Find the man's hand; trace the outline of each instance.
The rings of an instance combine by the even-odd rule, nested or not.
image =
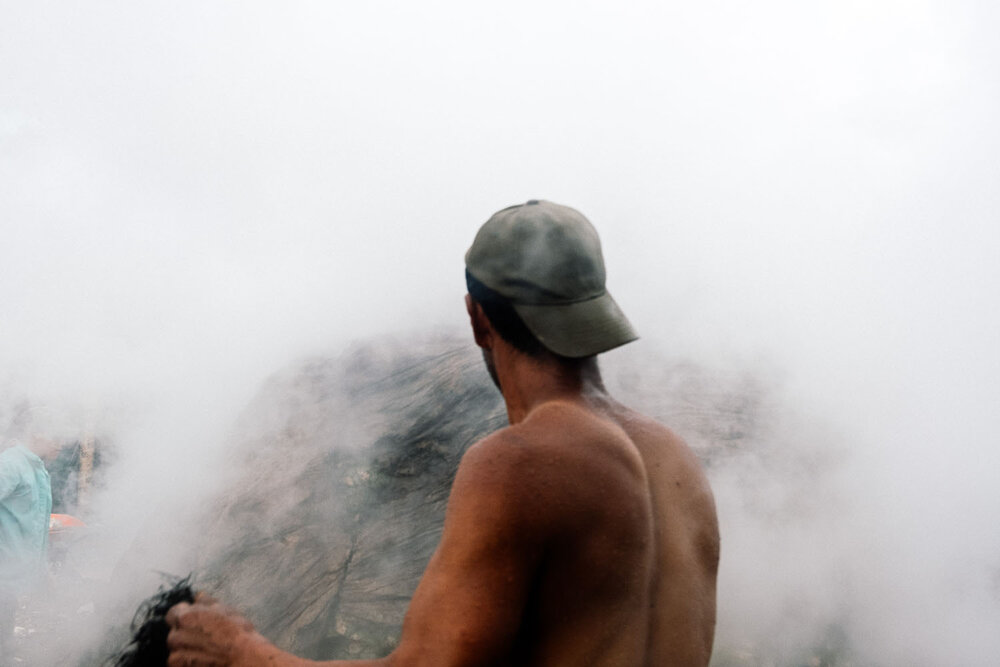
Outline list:
[[[255,631],[253,626],[248,620],[233,609],[222,604],[204,593],[198,593],[193,604],[181,603],[172,607],[165,618],[171,629],[166,642],[170,651],[168,662],[169,667],[253,667],[262,666],[273,667],[301,664],[297,659],[281,652]]]

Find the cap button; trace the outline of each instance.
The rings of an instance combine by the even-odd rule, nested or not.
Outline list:
[[[533,199],[526,202],[526,205],[536,205],[540,203],[540,201],[536,199]]]

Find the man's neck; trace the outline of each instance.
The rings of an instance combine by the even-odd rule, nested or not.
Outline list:
[[[509,422],[513,425],[523,421],[532,410],[544,403],[555,400],[581,401],[587,397],[606,394],[595,357],[568,363],[551,355],[532,357],[519,352],[506,345],[493,356],[499,383],[506,404]]]

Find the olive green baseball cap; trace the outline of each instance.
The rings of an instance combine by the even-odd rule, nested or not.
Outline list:
[[[466,268],[473,277],[508,300],[527,327],[546,348],[555,354],[572,358],[586,357],[612,349],[637,339],[638,335],[605,286],[606,273],[598,233],[581,213],[571,208],[542,200],[531,200],[524,204],[508,207],[494,214],[479,230],[465,257]]]

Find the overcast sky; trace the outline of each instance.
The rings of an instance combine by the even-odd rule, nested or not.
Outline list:
[[[765,362],[779,369],[802,410],[835,425],[854,449],[858,488],[879,488],[873,522],[891,523],[884,551],[907,551],[913,580],[944,576],[960,588],[982,580],[954,570],[1000,571],[1000,313],[1000,8],[977,1],[550,2],[12,2],[0,1],[0,389],[84,404],[93,410],[138,401],[163,411],[156,424],[196,415],[147,445],[152,449],[223,427],[267,375],[300,355],[337,350],[350,340],[393,331],[463,324],[462,256],[479,225],[498,208],[537,197],[575,206],[594,222],[604,239],[610,288],[650,346],[715,365]],[[941,655],[950,655],[967,635],[943,630]],[[967,665],[996,646],[981,638]],[[919,595],[929,605],[940,590],[926,584]]]

